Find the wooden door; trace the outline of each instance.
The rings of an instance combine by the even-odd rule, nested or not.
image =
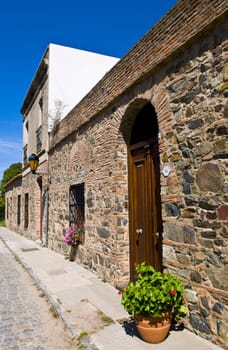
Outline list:
[[[129,147],[129,202],[130,206],[129,211],[129,217],[130,223],[129,227],[130,231],[130,250],[131,280],[135,280],[135,265],[144,261],[154,266],[156,270],[161,270],[161,249],[162,239],[161,235],[162,231],[160,195],[160,177],[159,164],[158,141],[150,144],[143,142]]]

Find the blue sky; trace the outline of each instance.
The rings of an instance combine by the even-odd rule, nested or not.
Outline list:
[[[8,0],[1,2],[0,9],[0,77],[1,81],[0,88],[1,103],[0,114],[0,181],[3,176],[3,172],[13,163],[22,162],[22,117],[20,110],[26,93],[43,54],[49,43],[53,43],[122,58],[144,35],[162,17],[173,7],[177,0],[142,0],[138,1],[128,0],[86,0],[82,1],[72,0],[41,0],[37,1],[25,0]]]

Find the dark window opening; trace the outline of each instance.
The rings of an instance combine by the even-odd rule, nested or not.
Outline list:
[[[18,195],[17,200],[17,225],[19,226],[21,222],[21,195]]]
[[[42,147],[42,127],[40,126],[36,131],[36,152],[39,153],[41,151]]]
[[[26,193],[25,194],[24,200],[25,198],[24,207],[24,228],[28,228],[29,218],[29,195],[30,194]]]
[[[24,165],[27,165],[28,163],[28,145],[25,145],[23,149],[23,161]]]
[[[85,217],[85,208],[84,189],[84,184],[74,185],[70,187],[69,200],[69,223],[70,225],[74,223],[79,223],[83,226],[84,225]]]

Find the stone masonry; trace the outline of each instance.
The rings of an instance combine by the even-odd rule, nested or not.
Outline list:
[[[21,174],[16,175],[13,180],[9,181],[6,185],[5,192],[6,190],[5,203],[5,217],[6,225],[10,226],[12,229],[20,232],[19,229],[21,227],[21,223],[22,219],[21,212],[19,214],[19,201],[21,202],[20,205],[22,205],[22,178]]]
[[[186,326],[201,336],[225,348],[228,346],[228,254],[228,232],[227,228],[228,214],[227,193],[228,189],[226,164],[227,158],[228,102],[228,34],[227,5],[225,0],[181,0],[162,20],[137,43],[134,47],[89,93],[56,127],[51,136],[48,168],[50,172],[48,234],[50,248],[62,253],[67,253],[69,248],[63,241],[69,222],[69,192],[70,186],[84,183],[85,189],[85,239],[77,254],[77,260],[116,287],[121,288],[129,281],[129,230],[128,177],[128,149],[132,127],[139,112],[149,102],[155,109],[159,127],[160,178],[163,231],[163,265],[164,269],[181,277],[185,286],[186,302],[189,308],[189,319]]]
[[[113,91],[118,97],[102,109],[102,103],[110,97],[111,92],[105,94],[102,100],[99,95],[108,80],[118,79],[121,61],[113,71],[98,84],[87,98],[81,102],[61,124],[52,136],[50,156],[50,170],[52,178],[50,188],[50,213],[49,244],[53,249],[64,252],[68,249],[62,241],[68,224],[69,187],[74,184],[85,183],[86,218],[85,223],[85,241],[79,250],[77,259],[106,280],[118,287],[125,285],[129,278],[128,196],[128,178],[127,149],[131,128],[137,114],[146,102],[150,102],[156,110],[160,133],[160,145],[161,174],[164,166],[169,168],[169,176],[161,175],[161,193],[163,228],[163,265],[167,270],[180,276],[185,283],[186,297],[190,312],[188,327],[205,338],[223,346],[227,344],[227,319],[228,315],[227,302],[227,262],[227,175],[225,165],[227,154],[227,104],[226,97],[228,44],[227,39],[228,27],[223,16],[184,44],[167,59],[162,51],[163,61],[129,88],[121,93],[121,83],[118,91]],[[146,47],[147,36],[138,44]],[[133,50],[127,57],[131,58],[137,53]],[[141,56],[144,65],[147,71],[146,60]]]

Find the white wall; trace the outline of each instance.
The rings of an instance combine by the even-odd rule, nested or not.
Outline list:
[[[49,44],[49,89],[48,87],[49,94],[48,101],[49,99],[49,114],[53,120],[58,110],[59,110],[62,119],[96,84],[118,61],[120,59],[91,52],[90,52],[53,44]]]

